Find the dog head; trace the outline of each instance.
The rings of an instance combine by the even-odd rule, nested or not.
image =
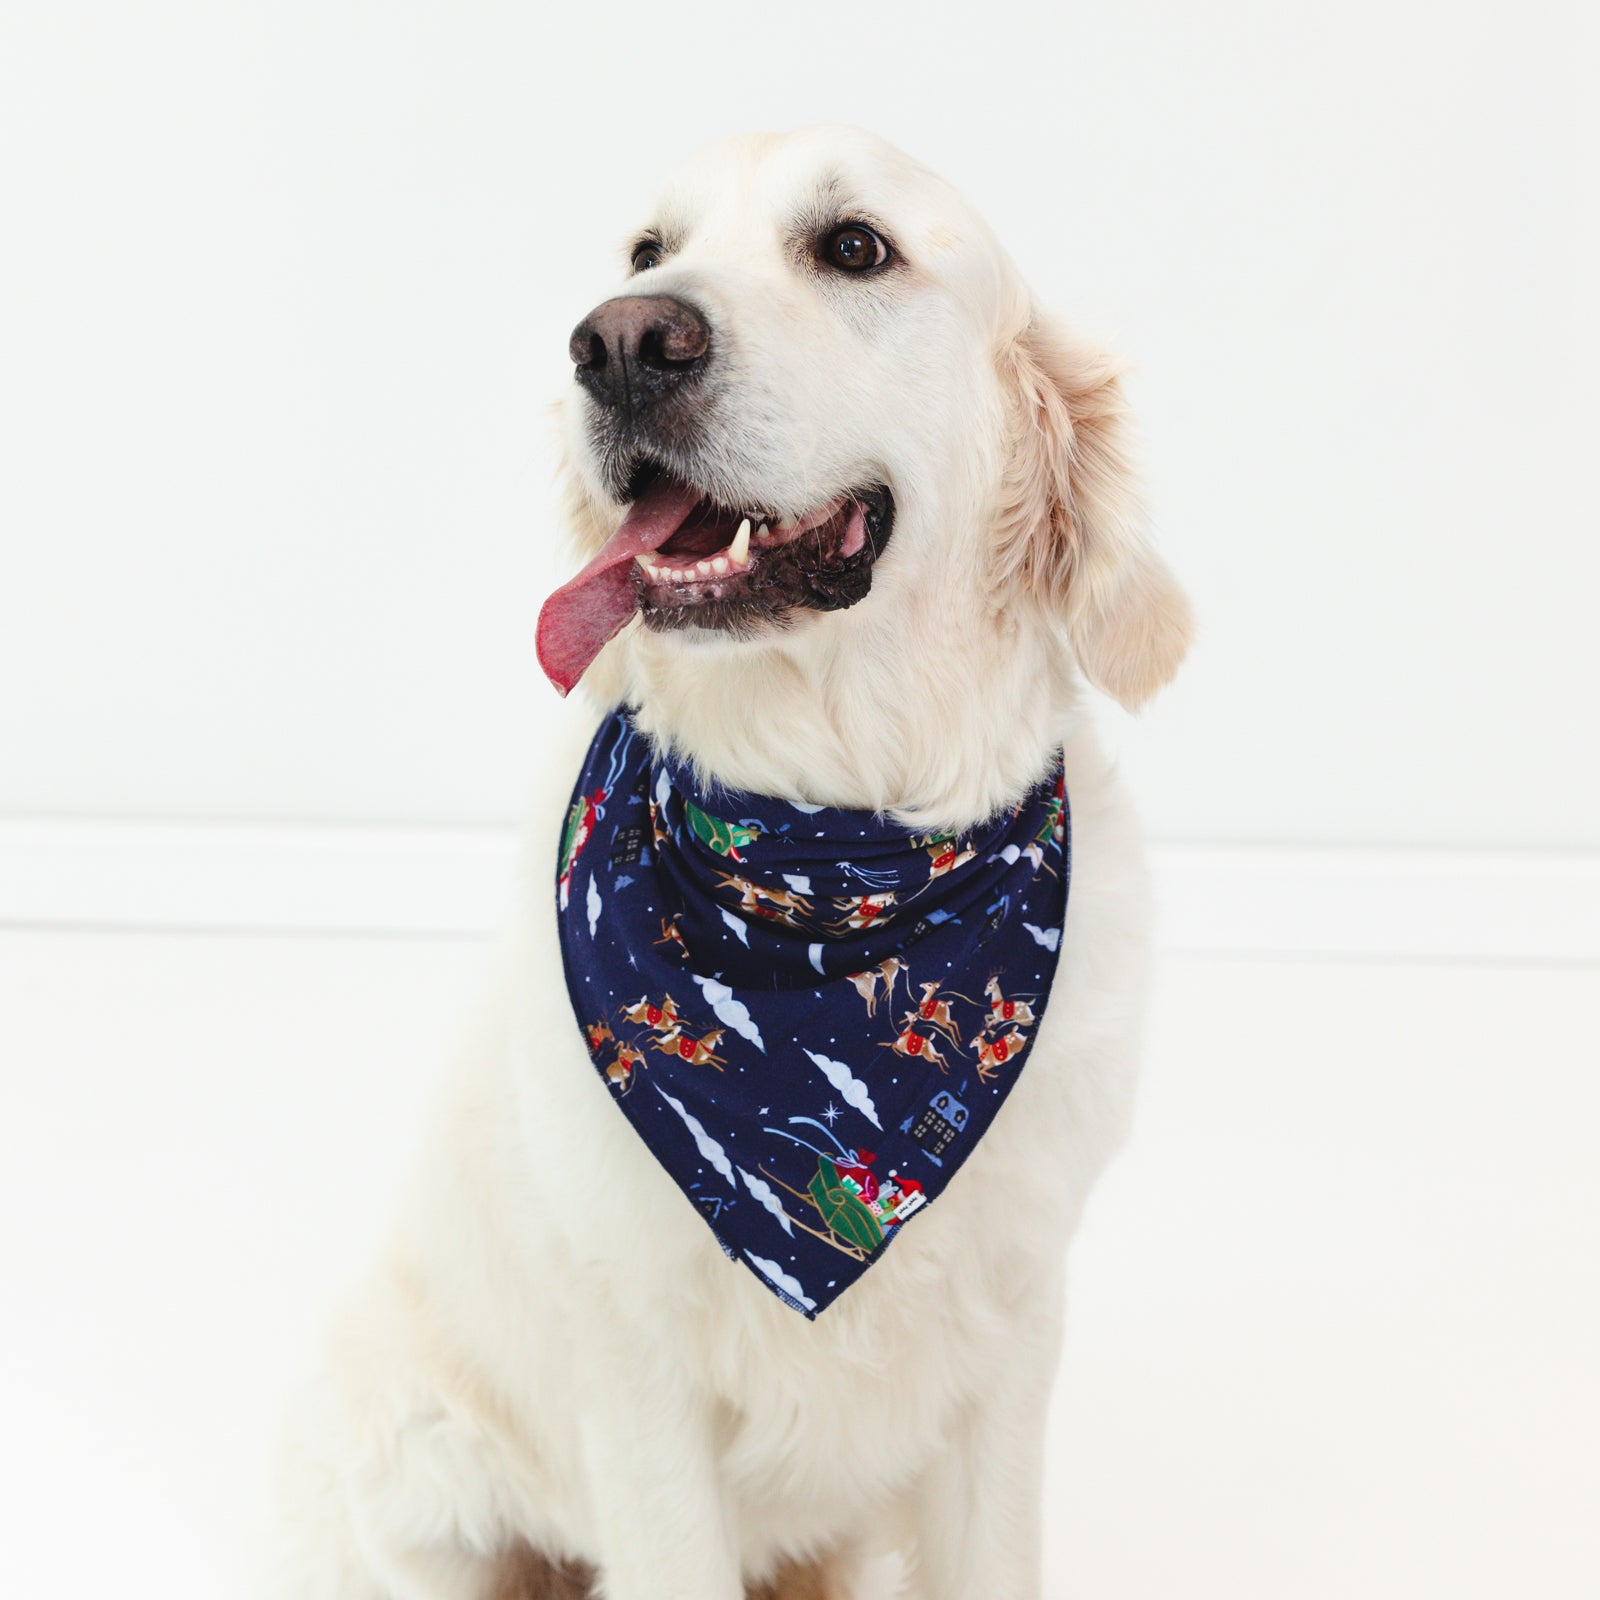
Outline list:
[[[912,687],[948,702],[1059,690],[1062,657],[1127,706],[1142,702],[1173,674],[1189,639],[1188,606],[1143,532],[1126,455],[1126,419],[1115,364],[1050,327],[985,224],[949,186],[886,143],[855,130],[826,127],[730,140],[699,155],[673,179],[625,249],[625,279],[575,327],[570,345],[576,379],[562,407],[570,520],[587,566],[549,601],[540,621],[540,660],[564,693],[635,616],[608,692],[669,702],[697,691],[771,693],[779,670],[825,699],[828,683]]]

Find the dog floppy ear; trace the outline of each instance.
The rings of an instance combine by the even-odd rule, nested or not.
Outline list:
[[[1193,625],[1188,600],[1147,537],[1127,453],[1127,420],[1117,364],[1105,353],[1074,342],[1036,317],[1002,357],[1014,418],[998,531],[1001,592],[1014,594],[1019,586],[1063,619],[1080,667],[1088,679],[1131,710],[1145,702],[1174,675],[1188,647]]]

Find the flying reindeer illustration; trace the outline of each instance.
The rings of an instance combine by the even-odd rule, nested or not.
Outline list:
[[[865,1002],[868,1016],[875,1017],[878,983],[883,983],[885,1001],[892,1001],[894,985],[897,978],[902,972],[906,972],[908,986],[910,981],[907,965],[897,956],[891,956],[877,966],[849,975],[849,979]]]
[[[943,1073],[948,1073],[948,1062],[938,1049],[932,1037],[922,1033],[908,1023],[893,1041],[882,1041],[897,1053],[909,1058],[931,1062]]]
[[[798,926],[798,918],[811,914],[812,902],[792,890],[775,890],[735,874],[719,873],[716,879],[716,887],[731,889],[740,896],[740,910],[747,914]]]
[[[952,1015],[950,998],[940,997],[940,987],[935,981],[920,984],[922,998],[914,1011],[905,1014],[903,1021],[908,1026],[920,1024],[939,1029],[959,1048],[961,1040]]]
[[[990,977],[984,991],[992,1007],[985,1024],[986,1031],[1012,1024],[1029,1027],[1037,1020],[1031,1008],[1026,1002],[1006,1000],[1001,989],[998,974]]]
[[[647,1026],[658,1032],[679,1028],[684,1020],[671,995],[664,995],[660,1006],[650,1005],[647,996],[642,996],[638,1001],[620,1008],[620,1013],[627,1021],[636,1025]]]
[[[976,851],[971,848],[958,848],[958,841],[951,839],[934,840],[925,846],[930,862],[929,881],[934,880],[964,865],[975,857]]]
[[[840,898],[833,901],[835,908],[843,914],[840,918],[822,925],[827,931],[838,933],[861,930],[876,925],[898,901],[894,892],[883,891],[852,898]]]
[[[672,842],[671,832],[664,824],[660,815],[660,809],[655,800],[651,799],[648,804],[648,809],[652,832],[653,842],[657,855],[661,853],[661,845]]]
[[[1009,1033],[992,1041],[987,1040],[983,1034],[976,1036],[968,1047],[977,1052],[977,1070],[980,1081],[989,1082],[996,1075],[999,1067],[1019,1056],[1028,1044],[1028,1036],[1013,1028]]]
[[[720,1071],[725,1064],[725,1059],[713,1054],[725,1031],[719,1026],[697,1040],[683,1035],[680,1028],[674,1027],[671,1031],[660,1033],[649,1041],[652,1048],[665,1055],[675,1056],[691,1065],[711,1065]]]
[[[625,1095],[632,1089],[634,1072],[646,1064],[644,1054],[634,1046],[624,1042],[619,1044],[614,1059],[604,1068],[607,1082],[618,1089],[620,1095]]]
[[[674,914],[670,919],[663,918],[661,922],[662,937],[653,941],[654,945],[675,945],[681,957],[686,961],[691,959],[690,953],[682,935],[679,925],[683,914],[679,912]]]

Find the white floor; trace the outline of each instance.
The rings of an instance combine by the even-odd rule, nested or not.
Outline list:
[[[1084,1600],[1586,1597],[1600,1593],[1600,969],[1227,960],[1170,958],[1155,1006],[1139,1135],[1100,1194],[1077,1250],[1069,1351],[1051,1423],[1049,1594]],[[237,1572],[281,1395],[325,1302],[384,1215],[386,1194],[442,1051],[475,986],[481,947],[462,941],[9,932],[0,945],[0,1593],[39,1599],[110,1594],[205,1600],[242,1592]]]

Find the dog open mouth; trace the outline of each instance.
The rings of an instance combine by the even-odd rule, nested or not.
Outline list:
[[[887,487],[875,483],[832,496],[798,516],[786,517],[754,507],[727,508],[663,471],[645,471],[619,529],[578,575],[548,597],[538,619],[537,650],[542,669],[562,694],[568,693],[604,645],[638,612],[648,626],[661,631],[693,627],[739,634],[750,634],[798,609],[839,610],[859,602],[870,590],[873,564],[887,543],[893,524],[893,499]]]

